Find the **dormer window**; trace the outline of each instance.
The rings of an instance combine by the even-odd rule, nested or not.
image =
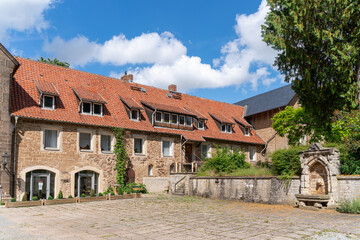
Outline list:
[[[82,102],[82,113],[87,114],[91,114],[92,112],[92,104],[89,102]]]
[[[103,105],[98,103],[86,102],[82,102],[81,107],[81,113],[85,114],[92,115],[102,116],[103,114]]]
[[[155,121],[157,122],[161,122],[162,120],[162,113],[160,112],[156,112],[155,117]]]
[[[232,128],[231,124],[222,124],[221,127],[221,132],[228,133],[232,133]]]
[[[164,113],[164,122],[166,123],[170,123],[170,114],[168,113]]]
[[[192,117],[188,116],[186,116],[186,125],[188,126],[192,126]]]
[[[42,108],[47,109],[55,109],[55,96],[45,95],[44,94],[42,103]]]
[[[102,104],[95,104],[94,102],[93,107],[93,114],[95,115],[99,115],[101,116],[103,111],[102,110]]]
[[[178,122],[178,115],[176,114],[172,114],[171,121],[172,124],[176,124],[177,126]]]
[[[137,109],[132,109],[130,113],[130,119],[135,121],[139,121],[139,115],[140,117],[139,110]]]
[[[246,127],[244,129],[244,135],[246,136],[250,136],[251,135],[250,132],[250,128]]]
[[[185,125],[185,116],[181,115],[179,117],[179,124],[181,125]]]
[[[204,130],[205,128],[204,120],[199,120],[198,123],[198,129]]]

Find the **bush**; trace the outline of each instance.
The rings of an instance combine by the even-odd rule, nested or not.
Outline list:
[[[108,195],[109,193],[110,192],[107,191],[103,192],[103,195]]]
[[[36,201],[40,199],[36,196],[33,196],[32,199],[34,201]]]
[[[63,194],[61,190],[60,190],[58,194],[58,198],[57,196],[58,199],[63,199]]]
[[[205,159],[205,164],[201,167],[200,171],[208,171],[210,170],[215,172],[216,173],[230,173],[238,169],[243,169],[250,168],[251,164],[245,161],[245,155],[242,151],[240,154],[237,150],[232,153],[226,148],[221,149],[217,147],[216,152],[212,158],[209,158]]]
[[[117,189],[118,195],[123,195],[124,191],[123,188],[119,187]]]
[[[356,214],[360,214],[360,199],[354,199],[350,200],[346,200],[340,201],[339,206],[337,209],[338,212],[345,213]]]
[[[68,196],[69,200],[70,199],[74,197],[71,195]]]
[[[111,195],[115,195],[114,191],[111,191],[110,195],[111,193]]]
[[[25,192],[23,197],[22,200],[23,201],[28,201],[28,199],[27,192]]]
[[[5,205],[5,204],[2,200],[0,204],[1,205]]]
[[[11,198],[11,202],[16,202],[16,198]]]
[[[103,194],[101,193],[99,193],[98,196],[103,196]]]
[[[85,193],[82,193],[81,196],[82,198],[86,197]]]
[[[50,195],[49,194],[48,200],[53,200],[53,197]]]
[[[94,189],[91,189],[90,194],[91,197],[95,197],[96,195]]]
[[[305,147],[291,147],[288,149],[284,149],[278,150],[271,154],[272,169],[275,175],[287,176],[296,175],[300,175],[301,173],[301,166],[299,154],[299,151],[302,151],[306,149]]]

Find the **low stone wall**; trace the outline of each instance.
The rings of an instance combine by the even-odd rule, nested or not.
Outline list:
[[[168,177],[144,177],[143,179],[143,183],[145,184],[148,191],[148,192],[153,193],[155,193],[164,192],[165,190],[169,190],[170,180],[170,178]]]
[[[338,184],[338,201],[340,201],[343,199],[349,199],[360,198],[360,176],[337,176]]]
[[[293,178],[291,181],[281,180],[276,177],[189,177],[189,195],[194,196],[204,197],[217,199],[236,200],[247,202],[265,203],[272,204],[288,204],[293,205],[296,201],[295,194],[300,194],[300,178]]]

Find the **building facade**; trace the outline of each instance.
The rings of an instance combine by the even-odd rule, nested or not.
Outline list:
[[[121,80],[21,58],[13,58],[20,65],[15,71],[10,71],[8,80],[11,85],[10,110],[7,114],[13,125],[7,128],[10,134],[10,152],[13,162],[10,176],[14,177],[12,194],[19,200],[25,196],[30,199],[35,196],[41,198],[56,197],[60,189],[66,198],[69,195],[76,196],[93,191],[99,193],[116,184],[116,157],[112,150],[116,141],[113,128],[123,128],[125,147],[129,157],[127,167],[127,181],[141,183],[145,177],[168,177],[173,172],[196,171],[203,159],[211,156],[217,146],[226,147],[232,151],[245,151],[248,161],[255,162],[261,158],[260,153],[264,147],[264,142],[252,127],[243,117],[244,107],[196,97],[177,92],[174,84],[166,90],[134,83],[131,75],[124,75]]]

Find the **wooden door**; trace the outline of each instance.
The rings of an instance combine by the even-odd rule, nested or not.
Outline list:
[[[185,144],[185,158],[186,162],[192,162],[193,158],[192,160],[193,145],[191,144],[187,144],[189,143]]]

